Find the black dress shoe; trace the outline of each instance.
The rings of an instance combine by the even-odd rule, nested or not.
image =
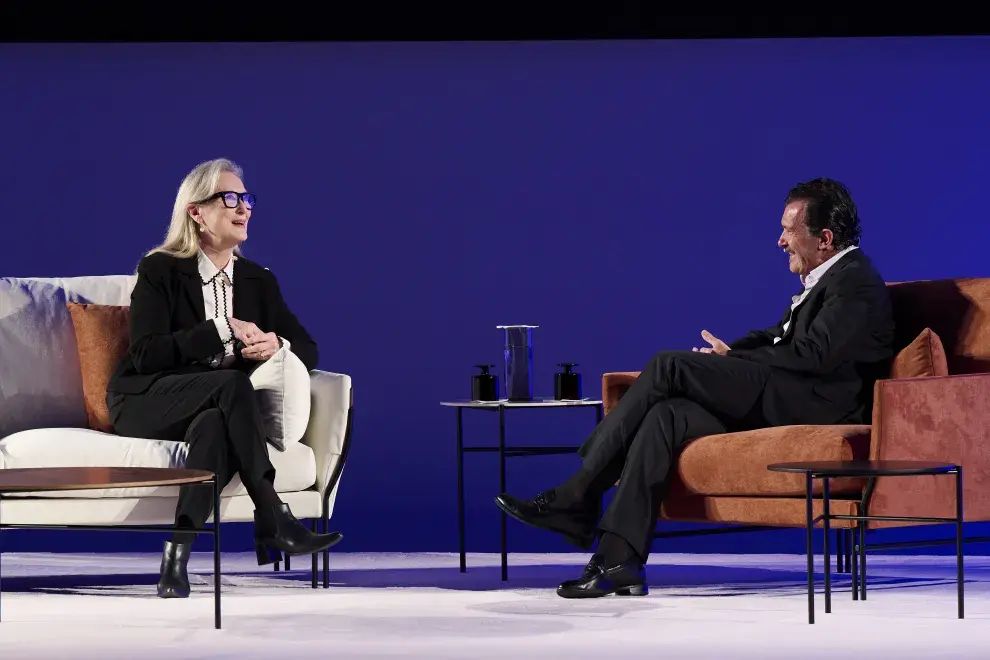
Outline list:
[[[648,594],[648,587],[646,583],[644,566],[638,559],[633,558],[612,567],[605,567],[603,557],[595,554],[585,569],[581,578],[564,582],[557,588],[557,594],[564,598],[594,598],[614,594],[622,596],[644,596]]]
[[[595,509],[591,507],[560,509],[552,506],[555,496],[554,491],[550,490],[540,494],[531,500],[526,501],[504,493],[496,496],[495,501],[499,508],[514,519],[531,526],[561,534],[570,543],[584,550],[589,550],[594,544],[597,524],[594,518]]]
[[[280,550],[289,555],[301,555],[317,553],[338,543],[344,537],[338,531],[324,534],[317,534],[309,530],[295,518],[287,504],[282,503],[272,508],[274,527],[270,529],[263,525],[256,509],[255,514],[255,548],[259,566],[281,560]]]
[[[160,598],[187,598],[190,594],[190,586],[187,573],[187,565],[191,547],[191,543],[175,543],[171,541],[165,541],[160,571],[160,579],[157,585],[157,593]]]

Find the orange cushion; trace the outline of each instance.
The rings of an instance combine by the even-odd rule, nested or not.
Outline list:
[[[894,379],[942,376],[948,376],[948,370],[946,354],[941,340],[937,334],[929,328],[925,328],[913,341],[896,355],[892,363],[890,377]]]
[[[89,428],[106,432],[113,432],[106,403],[107,386],[110,378],[129,348],[129,307],[67,302],[76,336],[86,412]]]

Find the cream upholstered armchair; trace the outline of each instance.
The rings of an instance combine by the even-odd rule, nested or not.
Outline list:
[[[186,443],[123,437],[94,428],[86,412],[96,397],[103,397],[91,383],[110,374],[82,373],[80,351],[91,363],[94,353],[114,350],[115,337],[77,334],[67,303],[89,304],[97,311],[128,306],[136,275],[115,275],[50,279],[0,278],[0,454],[0,469],[83,466],[141,467],[183,467],[187,449]],[[313,370],[311,374],[311,414],[304,438],[280,452],[270,448],[270,456],[276,471],[275,489],[299,519],[326,526],[331,515],[350,444],[352,421],[352,387],[349,375]],[[161,487],[5,495],[0,514],[2,525],[169,525],[173,519],[178,491],[176,487]],[[254,507],[238,476],[221,493],[221,522],[252,522]],[[329,585],[328,551],[323,552],[323,583]],[[312,586],[317,586],[317,556],[312,556]]]

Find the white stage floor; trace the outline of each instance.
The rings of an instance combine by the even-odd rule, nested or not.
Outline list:
[[[953,557],[869,557],[870,591],[867,602],[850,600],[848,574],[835,577],[832,614],[825,615],[819,582],[816,625],[808,626],[803,556],[654,555],[649,568],[651,594],[647,597],[567,601],[554,595],[557,582],[579,576],[587,554],[510,555],[510,581],[499,581],[498,555],[470,555],[467,574],[458,573],[456,554],[331,554],[331,589],[311,589],[308,558],[297,558],[290,574],[259,570],[250,554],[228,554],[223,556],[223,631],[213,630],[212,555],[196,554],[191,563],[194,594],[189,600],[158,600],[154,594],[158,555],[2,555],[2,621],[0,625],[0,658],[127,658],[185,660],[204,658],[270,659],[407,657],[424,658],[597,658],[692,658],[835,658],[838,651],[870,658],[990,658],[990,558],[967,559],[966,620],[957,620]]]

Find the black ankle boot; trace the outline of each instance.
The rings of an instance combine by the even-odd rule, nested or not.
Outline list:
[[[157,590],[159,598],[187,598],[190,594],[190,586],[187,573],[187,565],[190,555],[191,543],[175,543],[171,541],[165,541],[160,571],[160,579],[157,585]]]
[[[281,557],[279,550],[289,555],[301,555],[317,553],[334,545],[343,538],[341,533],[335,532],[324,534],[316,534],[307,529],[293,515],[287,504],[281,503],[271,508],[271,521],[266,525],[256,509],[255,514],[255,547],[259,565],[279,561]]]

